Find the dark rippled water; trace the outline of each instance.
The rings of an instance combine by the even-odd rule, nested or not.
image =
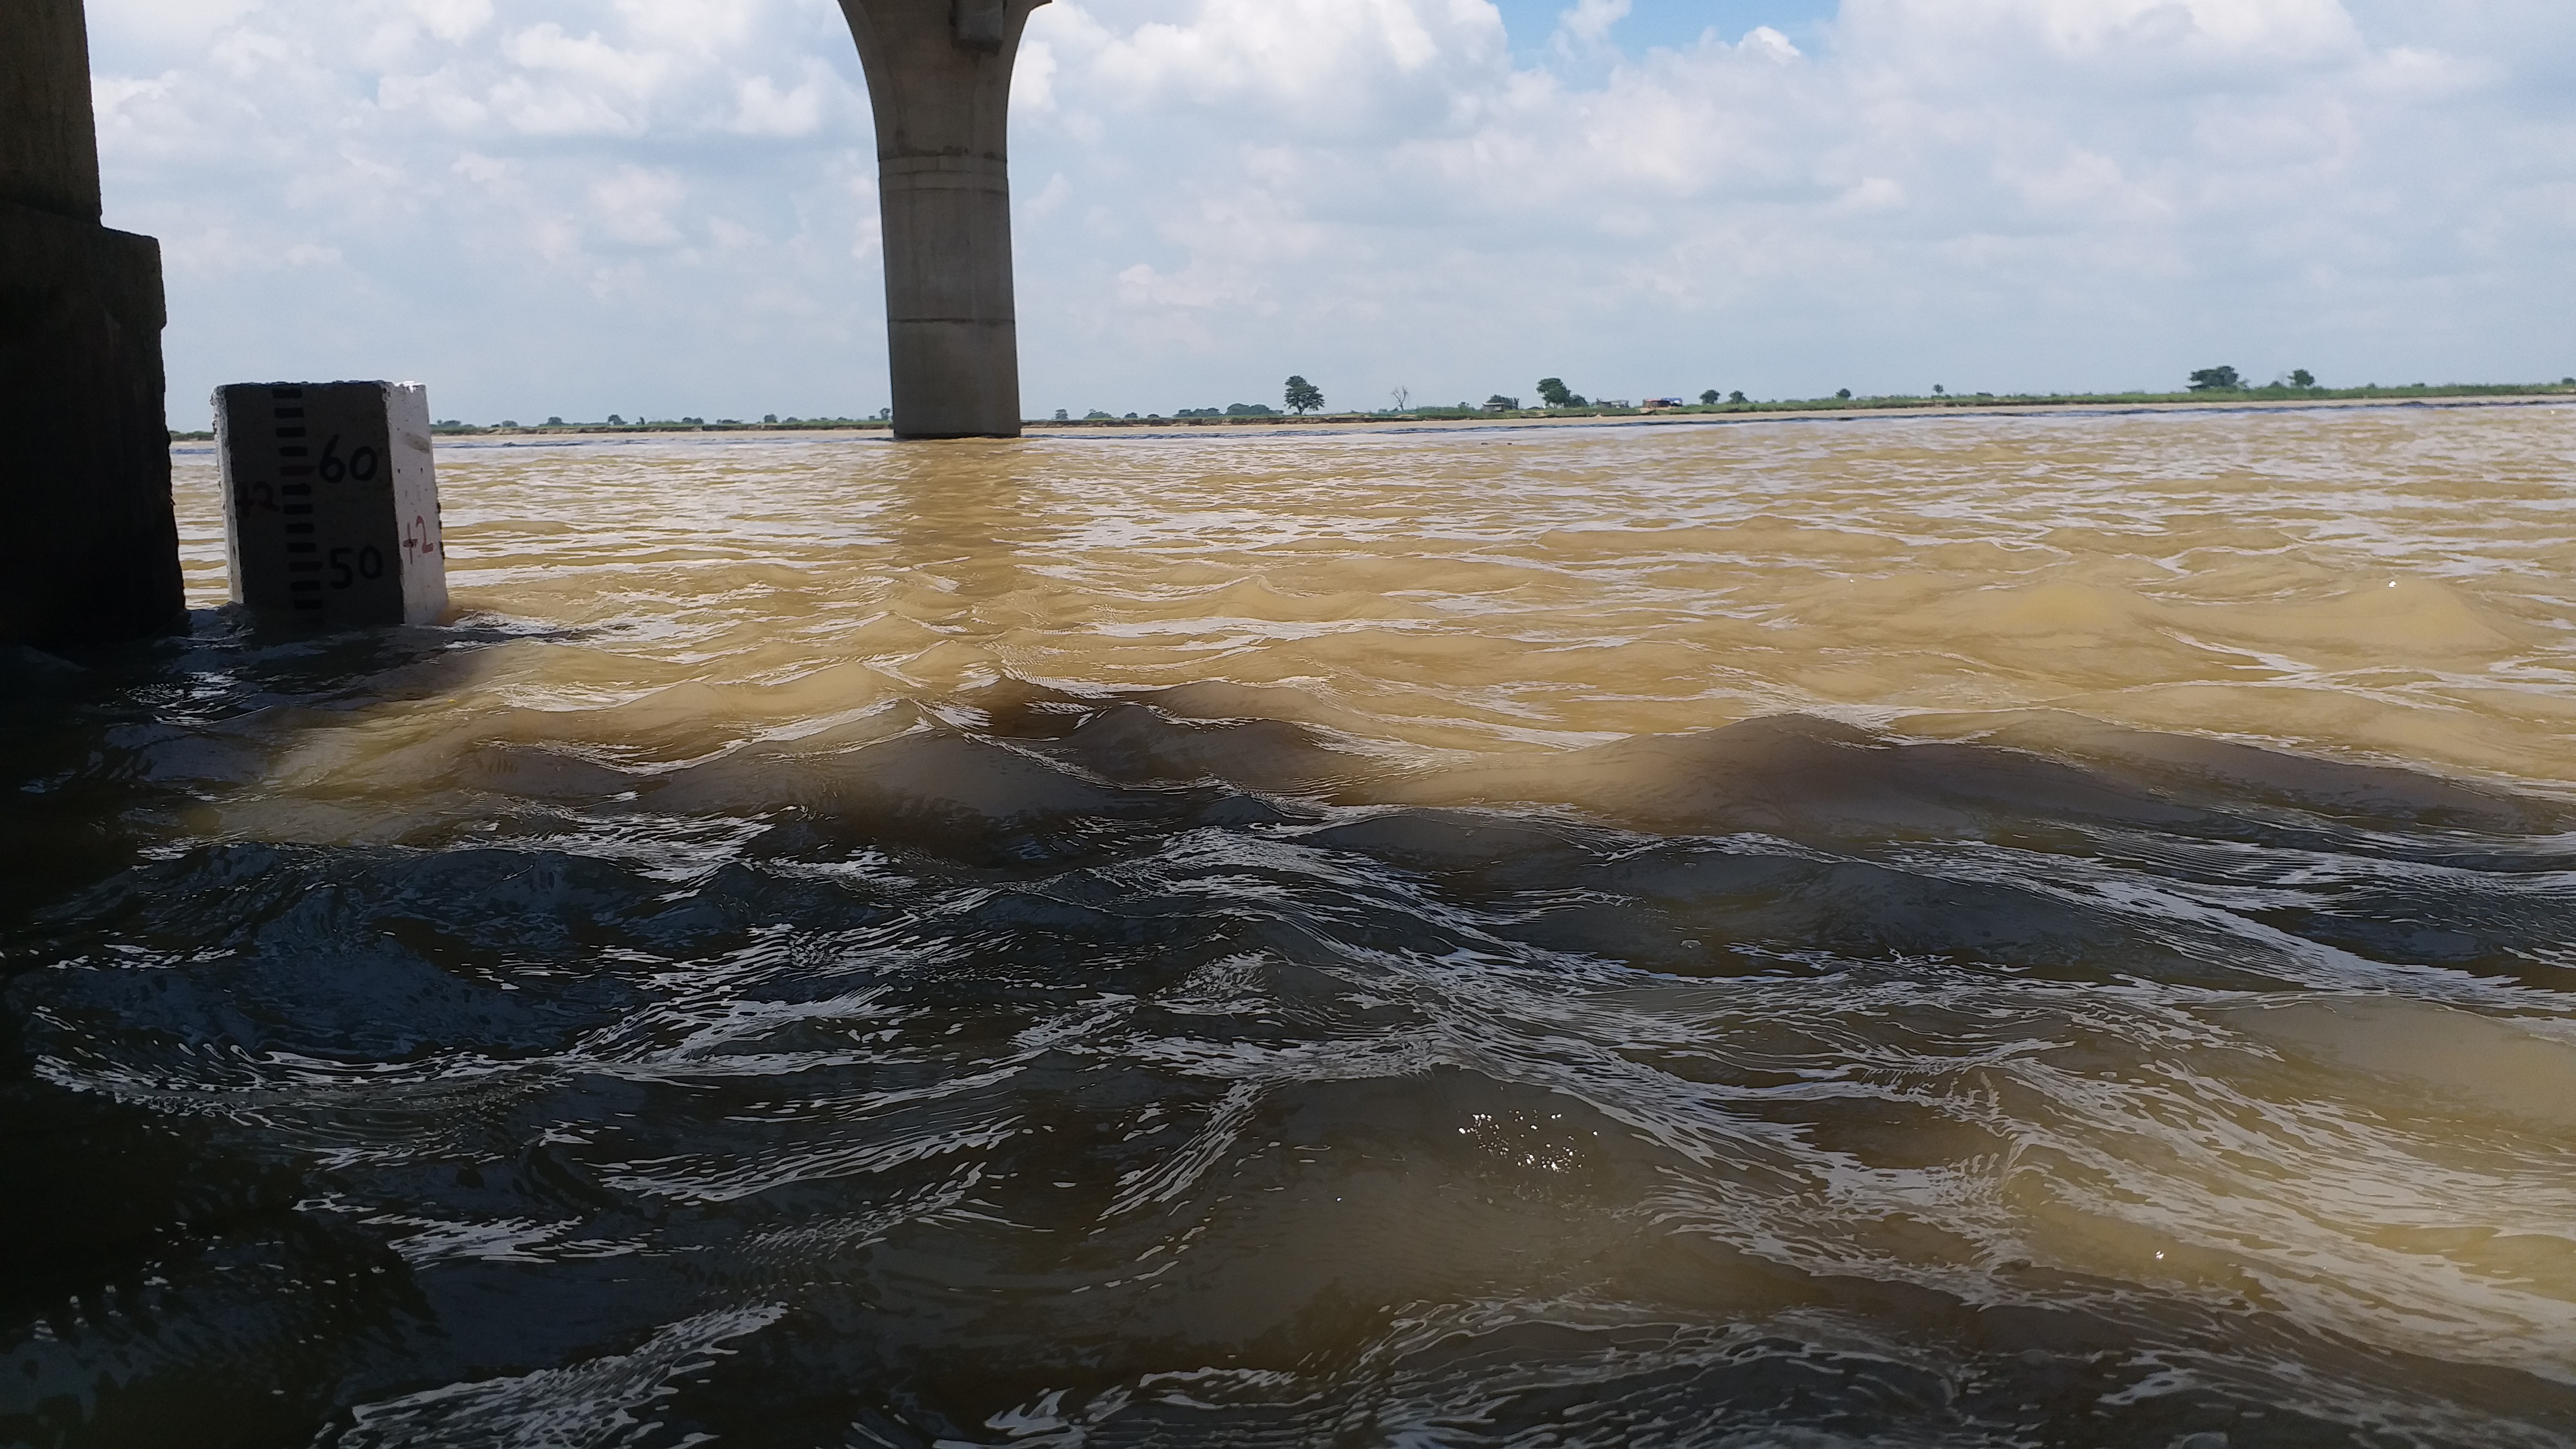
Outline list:
[[[460,618],[441,628],[318,640],[262,637],[221,614],[203,457],[181,460],[202,611],[192,638],[117,656],[6,662],[0,1025],[0,1442],[58,1445],[1765,1445],[2542,1446],[2576,1441],[2576,488],[2576,412],[2535,410],[898,447],[850,441],[459,450],[442,455]]]

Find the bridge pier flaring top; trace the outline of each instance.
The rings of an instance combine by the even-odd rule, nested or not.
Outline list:
[[[840,0],[863,61],[876,123],[894,433],[901,438],[1014,437],[1021,432],[1007,165],[1007,114],[1013,61],[1028,15],[1047,0]]]

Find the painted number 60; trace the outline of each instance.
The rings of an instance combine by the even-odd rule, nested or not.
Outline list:
[[[336,434],[330,437],[317,463],[317,472],[324,482],[337,483],[347,479],[363,482],[371,481],[378,473],[379,459],[376,449],[363,446],[357,448],[344,460],[335,453],[341,436]]]

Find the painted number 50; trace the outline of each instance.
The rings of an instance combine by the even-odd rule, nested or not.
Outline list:
[[[330,586],[334,589],[348,589],[357,579],[376,580],[384,576],[385,562],[382,552],[372,545],[362,547],[338,546],[331,549],[328,556],[332,577]]]

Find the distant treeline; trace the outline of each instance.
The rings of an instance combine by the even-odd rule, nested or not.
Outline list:
[[[441,435],[585,433],[745,432],[883,429],[892,425],[884,414],[874,418],[819,417],[811,418],[768,416],[756,421],[720,418],[713,420],[692,416],[662,420],[639,418],[630,421],[614,413],[604,422],[569,422],[553,416],[541,424],[524,424],[512,419],[484,426],[455,420],[439,420],[432,431]]]
[[[2442,397],[2576,395],[2576,377],[2551,384],[2420,384],[2334,388],[2280,384],[2229,389],[2203,387],[2169,392],[2027,394],[1949,393],[1854,396],[1847,393],[1807,399],[1749,399],[1739,393],[1719,402],[1671,401],[1641,405],[1597,404],[1578,400],[1571,405],[1526,408],[1499,396],[1485,404],[1419,405],[1397,410],[1313,414],[1302,418],[1240,403],[1220,414],[1214,409],[1188,409],[1170,418],[1153,415],[1116,417],[1099,411],[1079,419],[1031,420],[1031,428],[1114,427],[1420,419],[1628,417],[1650,415],[1714,415],[1782,412],[2111,405],[2437,398]]]

